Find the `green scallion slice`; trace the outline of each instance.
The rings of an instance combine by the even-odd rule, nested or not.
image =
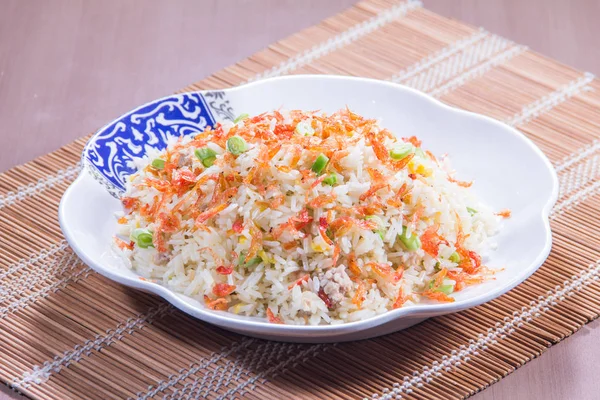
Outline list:
[[[133,230],[130,237],[139,247],[145,249],[149,247],[153,247],[153,234],[148,229],[138,228]]]
[[[323,180],[323,184],[329,185],[330,186],[334,186],[336,183],[337,185],[337,176],[335,173],[331,173]]]
[[[365,220],[370,220],[374,221],[377,225],[377,229],[373,230],[373,232],[378,234],[383,241],[384,239],[385,234],[384,225],[382,220],[379,216],[373,215],[367,215],[366,217],[365,215]]]
[[[459,254],[457,252],[453,252],[450,256],[449,259],[451,262],[459,264],[458,263],[460,262],[461,258]]]
[[[455,285],[453,284],[450,284],[446,285],[442,285],[440,286],[435,290],[441,292],[447,295],[449,295],[454,292],[454,289]]]
[[[420,248],[421,247],[421,243],[419,237],[413,232],[409,238],[407,235],[407,227],[403,225],[403,229],[402,232],[398,237],[404,246],[408,251],[414,251]]]
[[[403,159],[409,155],[415,150],[414,146],[410,143],[402,143],[397,145],[390,150],[390,157],[395,160],[399,160]]]
[[[249,114],[245,113],[243,113],[236,117],[233,122],[236,124],[241,121],[249,117]]]
[[[165,161],[161,159],[154,159],[151,164],[154,169],[160,170],[164,169],[165,165]]]
[[[227,145],[227,150],[232,154],[236,156],[237,156],[247,151],[247,144],[243,138],[239,136],[233,136],[227,140],[226,147]]]
[[[314,172],[318,175],[320,175],[325,169],[329,161],[328,157],[321,153],[317,158],[313,164],[311,169]]]
[[[202,163],[207,168],[213,165],[216,159],[216,157],[217,153],[213,150],[207,147],[203,147],[205,148],[196,149],[194,153],[195,155]]]

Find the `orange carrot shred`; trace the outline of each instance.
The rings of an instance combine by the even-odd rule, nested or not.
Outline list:
[[[233,267],[229,266],[225,266],[223,265],[216,268],[216,272],[222,275],[228,275],[233,273]]]
[[[115,242],[120,249],[126,249],[133,250],[134,246],[134,242],[133,241],[127,242],[115,236],[114,238]]]
[[[207,296],[205,294],[204,298],[205,304],[208,309],[225,311],[228,307],[228,303],[226,299],[222,298],[217,298],[219,299],[212,300]]]
[[[472,186],[473,182],[472,181],[470,182],[461,181],[457,180],[450,176],[448,176],[448,180],[453,183],[457,184],[459,186],[467,188],[471,186]]]
[[[354,304],[359,308],[361,308],[363,303],[365,294],[366,294],[365,285],[363,281],[359,279],[356,280],[357,283],[357,287],[354,295],[351,301]]]
[[[283,321],[279,318],[274,315],[270,308],[267,308],[266,312],[268,320],[271,323],[279,324],[283,324]]]
[[[405,142],[409,142],[410,143],[414,146],[416,147],[420,147],[422,143],[416,136],[412,136],[407,138],[402,138]]]
[[[508,218],[511,217],[511,210],[507,209],[503,209],[495,214],[504,218]]]
[[[219,297],[224,297],[234,292],[236,288],[236,286],[235,285],[231,285],[224,283],[218,283],[214,285],[212,289],[212,293]]]
[[[407,298],[404,295],[403,290],[404,289],[400,288],[397,296],[392,306],[393,309],[396,309],[402,307],[402,305],[406,302]]]
[[[362,271],[358,265],[356,261],[356,257],[353,251],[347,256],[348,264],[348,268],[354,275],[358,277],[362,274]]]
[[[305,275],[296,281],[288,285],[288,290],[290,290],[294,287],[297,286],[301,286],[303,282],[307,282],[310,278],[310,275],[307,274]]]

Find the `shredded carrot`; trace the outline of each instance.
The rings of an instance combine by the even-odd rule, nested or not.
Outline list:
[[[354,304],[360,309],[362,306],[366,292],[365,285],[363,281],[359,279],[354,280],[357,284],[356,290],[354,295],[351,301]]]
[[[368,198],[374,195],[380,190],[385,188],[389,188],[389,184],[382,182],[380,183],[374,183],[370,186],[369,190],[361,195],[359,199],[360,201],[364,201]]]
[[[279,324],[283,324],[283,321],[279,318],[274,315],[270,308],[267,308],[266,312],[268,321],[271,323]]]
[[[123,240],[116,236],[115,235],[114,239],[117,246],[121,249],[126,249],[133,250],[134,246],[134,242],[133,241],[127,242]]]
[[[391,277],[391,282],[395,284],[396,283],[400,282],[403,277],[404,273],[404,269],[402,266],[398,266],[396,270],[397,271],[393,273]]]
[[[355,218],[348,216],[342,216],[332,221],[331,225],[331,229],[334,231],[335,235],[342,235],[348,232],[351,228],[355,226],[361,229],[368,230],[372,230],[377,228],[377,223],[372,220],[359,220]]]
[[[157,218],[158,226],[158,230],[162,232],[171,233],[175,232],[179,229],[181,224],[180,220],[176,215],[163,212],[159,214]]]
[[[376,273],[379,276],[387,280],[391,278],[392,270],[390,266],[386,264],[382,263],[380,263],[370,262],[365,265],[366,266],[370,267],[372,271]]]
[[[337,264],[341,251],[341,249],[338,244],[334,245],[334,249],[332,257],[332,267],[335,267]]]
[[[434,281],[433,288],[437,288],[441,286],[443,282],[443,281],[446,276],[448,272],[447,268],[444,268],[440,270],[440,271],[436,276]]]
[[[311,200],[308,204],[311,208],[321,208],[326,205],[335,201],[336,197],[334,193],[330,193],[332,194],[322,194]]]
[[[438,255],[440,243],[443,241],[442,237],[438,233],[440,225],[438,224],[434,224],[426,229],[424,233],[421,235],[420,239],[422,247],[425,252],[433,257],[437,257]]]
[[[128,210],[134,211],[138,208],[140,204],[140,200],[130,197],[122,197],[121,199],[121,203],[122,203],[124,208]]]
[[[481,266],[481,258],[476,252],[467,250],[461,247],[457,249],[457,251],[461,257],[461,260],[458,266],[466,272],[470,274],[474,274],[478,272]]]
[[[423,293],[423,297],[424,296],[432,300],[438,301],[441,302],[455,302],[454,298],[451,297],[443,293],[444,292],[428,290]]]
[[[511,217],[511,210],[507,209],[503,209],[495,214],[504,218],[508,218]]]
[[[383,138],[379,137],[372,132],[368,132],[366,135],[367,140],[369,141],[376,156],[381,162],[386,163],[389,159],[389,150],[385,146],[383,142]]]
[[[358,277],[362,274],[362,271],[359,266],[356,260],[356,257],[353,251],[347,256],[348,268],[352,273],[353,274]]]
[[[226,299],[222,298],[218,298],[214,300],[212,300],[207,296],[205,294],[204,298],[205,304],[208,309],[215,310],[225,311],[228,307],[228,303]]]
[[[327,233],[328,223],[326,217],[320,217],[319,222],[319,233],[321,237],[329,246],[333,246],[333,241],[328,237]]]
[[[425,152],[429,157],[429,158],[437,164],[439,164],[437,159],[433,153],[431,151],[427,150]]]
[[[407,138],[402,138],[405,142],[409,142],[410,143],[414,146],[416,147],[420,147],[422,143],[416,136],[412,136]]]
[[[393,309],[396,309],[402,307],[402,305],[406,302],[407,298],[408,297],[404,296],[403,290],[404,289],[400,288],[397,296],[392,306]]]
[[[229,266],[225,266],[223,265],[216,268],[216,272],[222,275],[229,275],[233,273],[233,267]]]
[[[310,279],[310,275],[307,274],[305,275],[293,283],[288,286],[288,290],[294,289],[293,288],[293,287],[302,285],[302,283],[306,282]]]
[[[214,207],[206,211],[201,213],[196,219],[196,225],[200,225],[202,224],[211,218],[215,216],[226,208],[227,208],[228,204],[224,203]]]
[[[411,223],[412,230],[415,230],[417,227],[417,223],[420,221],[425,210],[425,208],[423,205],[419,204],[416,208],[411,219],[410,225]]]
[[[472,181],[470,182],[461,181],[457,180],[450,176],[448,176],[448,180],[453,183],[457,184],[459,186],[467,188],[471,186],[472,186],[473,182]]]
[[[252,237],[251,243],[246,256],[246,259],[249,260],[255,257],[258,253],[258,252],[262,247],[263,236],[261,230],[253,223],[251,223],[249,230]]]
[[[282,246],[284,249],[289,251],[290,250],[298,246],[297,242],[293,241],[289,242],[287,242],[282,244]]]
[[[272,191],[274,191],[273,200],[269,203],[270,208],[275,209],[279,208],[285,201],[285,196],[274,186],[276,185],[270,185],[268,189]]]
[[[235,285],[231,285],[224,283],[218,283],[213,286],[212,291],[213,294],[219,297],[224,297],[234,292],[236,288],[236,286]]]

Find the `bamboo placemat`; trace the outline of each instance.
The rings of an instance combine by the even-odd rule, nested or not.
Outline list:
[[[79,171],[78,162],[84,139],[0,175],[0,379],[33,398],[234,398],[244,395],[250,398],[416,398],[429,399],[465,397],[497,381],[598,316],[600,308],[599,284],[600,270],[600,198],[599,83],[592,76],[564,66],[498,36],[431,13],[415,2],[395,3],[385,0],[370,0],[276,44],[184,90],[220,88],[265,77],[291,73],[330,73],[365,76],[399,82],[426,92],[454,106],[492,116],[519,128],[547,154],[559,172],[560,198],[551,215],[554,246],[548,261],[527,281],[499,299],[460,313],[432,319],[407,330],[372,340],[334,345],[299,345],[264,341],[232,334],[186,316],[158,298],[128,289],[97,275],[80,262],[63,239],[57,221],[57,208],[61,195]]]

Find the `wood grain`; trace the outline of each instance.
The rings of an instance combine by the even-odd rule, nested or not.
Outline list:
[[[4,0],[0,17],[0,138],[4,140],[0,153],[0,171],[46,153],[98,128],[106,122],[138,104],[166,94],[251,54],[272,42],[313,24],[353,3],[349,0],[322,2],[317,0],[291,1],[262,0],[258,1],[203,1],[181,0],[169,6],[160,1],[121,1],[87,2],[80,0],[59,0],[52,2]],[[591,0],[572,1],[462,0],[424,0],[425,6],[436,12],[478,25],[581,69],[600,73],[600,58],[594,48],[600,29],[595,20],[600,13],[600,2]],[[600,334],[597,321],[474,398],[480,400],[519,399],[596,399],[600,390],[599,380],[595,377],[596,363],[600,356]],[[13,392],[7,391],[0,399],[15,397]]]

